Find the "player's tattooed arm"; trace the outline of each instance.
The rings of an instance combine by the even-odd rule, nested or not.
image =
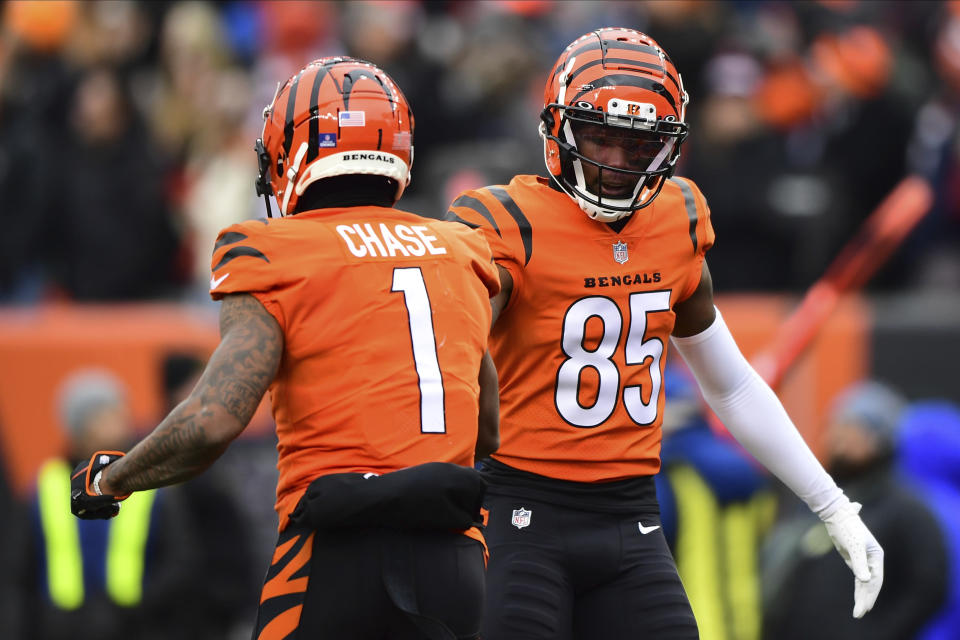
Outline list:
[[[181,482],[198,474],[211,465],[248,424],[279,367],[283,348],[283,334],[278,324],[257,299],[247,294],[234,294],[224,297],[220,313],[221,342],[209,361],[202,376],[188,398],[179,405],[145,438],[126,455],[106,468],[100,484],[103,494],[117,495]]]

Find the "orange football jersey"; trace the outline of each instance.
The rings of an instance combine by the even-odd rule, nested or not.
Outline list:
[[[355,207],[304,212],[287,218],[248,221],[228,227],[219,234],[212,260],[211,296],[216,300],[229,293],[252,293],[277,320],[286,340],[279,370],[269,389],[278,436],[278,470],[277,507],[281,530],[309,483],[318,476],[341,472],[388,472],[433,460],[471,466],[477,434],[480,359],[486,350],[491,316],[489,298],[499,290],[499,278],[484,235],[463,226],[382,207]]]
[[[514,292],[492,331],[490,348],[500,375],[500,415],[501,445],[493,457],[510,466],[549,477],[584,482],[611,481],[658,472],[663,400],[663,368],[675,316],[672,306],[690,296],[699,284],[704,255],[715,240],[707,205],[700,191],[689,179],[671,178],[651,206],[632,214],[619,234],[607,225],[590,220],[567,195],[550,187],[546,179],[533,176],[516,176],[508,186],[493,186],[466,192],[453,203],[447,217],[484,230],[497,262],[512,273]]]

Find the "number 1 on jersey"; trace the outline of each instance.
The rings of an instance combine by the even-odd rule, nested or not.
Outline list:
[[[444,396],[443,383],[438,361],[431,306],[422,273],[419,267],[395,268],[393,272],[392,292],[402,292],[408,314],[415,369],[419,380],[421,419],[421,433],[445,433]]]

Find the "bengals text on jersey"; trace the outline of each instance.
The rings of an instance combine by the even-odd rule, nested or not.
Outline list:
[[[660,427],[664,404],[662,384],[664,361],[675,317],[673,306],[691,295],[699,283],[704,256],[714,241],[708,205],[694,182],[683,178],[669,178],[652,205],[630,217],[620,232],[585,217],[576,203],[541,176],[517,176],[507,186],[492,186],[466,192],[454,201],[446,217],[484,231],[498,263],[509,271],[515,283],[511,297],[492,330],[490,349],[500,373],[500,447],[493,457],[512,467],[549,477],[582,482],[608,481],[655,474],[659,469]]]
[[[279,371],[269,390],[278,437],[278,473],[277,506],[281,531],[311,480],[321,475],[343,472],[388,472],[433,460],[472,466],[478,419],[478,369],[486,349],[491,315],[489,298],[499,290],[499,279],[484,235],[461,226],[383,207],[353,207],[301,212],[294,217],[254,220],[230,226],[219,233],[212,259],[211,296],[216,300],[229,293],[248,293],[257,298],[279,323],[284,335],[284,349]]]

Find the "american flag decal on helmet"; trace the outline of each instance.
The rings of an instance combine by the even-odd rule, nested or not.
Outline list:
[[[613,256],[615,261],[620,264],[624,264],[629,259],[627,243],[621,242],[617,242],[612,244],[613,250]]]
[[[360,127],[365,125],[365,111],[341,111],[338,115],[340,127],[356,126]]]

